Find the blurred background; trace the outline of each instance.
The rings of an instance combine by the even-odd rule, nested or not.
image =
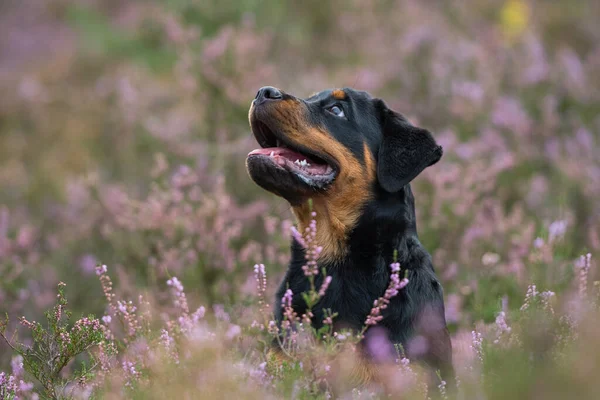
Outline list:
[[[292,217],[285,202],[259,189],[245,174],[245,155],[256,146],[247,122],[248,108],[258,88],[270,84],[303,98],[326,88],[347,86],[369,91],[417,124],[430,129],[445,151],[441,162],[413,181],[421,241],[432,254],[446,293],[447,318],[454,336],[471,330],[475,323],[491,323],[499,311],[520,308],[529,283],[558,293],[572,289],[576,258],[588,252],[597,260],[600,248],[600,2],[564,0],[371,1],[187,0],[143,1],[101,0],[2,0],[0,8],[0,312],[36,319],[54,302],[56,283],[64,280],[73,309],[102,316],[105,303],[94,269],[97,262],[109,265],[118,293],[159,292],[172,275],[182,280],[191,303],[223,308],[242,319],[247,307],[255,303],[254,263],[263,262],[268,268],[270,297],[286,266]],[[1,343],[0,366],[9,365],[10,351]],[[592,267],[590,279],[598,279],[597,269]]]

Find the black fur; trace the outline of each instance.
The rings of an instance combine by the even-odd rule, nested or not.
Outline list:
[[[414,199],[409,184],[396,193],[391,193],[381,190],[377,199],[368,203],[358,224],[350,235],[348,256],[336,263],[321,265],[333,279],[325,296],[314,309],[313,324],[317,329],[322,326],[324,308],[339,313],[336,319],[342,326],[358,330],[362,328],[375,300],[384,293],[389,283],[393,251],[398,249],[398,260],[402,268],[401,275],[407,270],[409,283],[390,303],[382,314],[385,318],[378,324],[386,329],[391,343],[402,344],[409,358],[422,360],[451,379],[452,371],[452,353],[451,344],[445,321],[442,287],[435,275],[430,255],[420,243],[417,234],[414,207]],[[309,290],[308,282],[301,268],[305,263],[304,250],[296,241],[292,241],[291,251],[292,256],[287,273],[276,294],[275,315],[278,322],[282,320],[281,298],[288,287],[294,292],[293,307],[300,316],[306,309],[306,305],[300,294]],[[410,339],[420,335],[428,341],[425,353],[421,353],[411,345]],[[323,278],[320,274],[316,279],[316,287],[320,287]]]
[[[317,329],[322,325],[324,308],[339,313],[336,319],[338,326],[360,330],[376,299],[384,294],[390,280],[390,265],[396,249],[403,274],[408,271],[409,284],[395,297],[384,311],[380,326],[385,328],[391,343],[402,344],[409,358],[421,360],[442,373],[448,381],[453,376],[451,344],[445,321],[442,286],[436,277],[430,256],[418,239],[413,194],[409,183],[425,168],[436,163],[442,155],[442,150],[428,131],[412,126],[404,117],[388,108],[382,100],[373,98],[364,92],[344,88],[345,99],[335,99],[328,90],[301,101],[302,106],[307,108],[312,124],[324,127],[331,136],[349,149],[360,160],[364,161],[364,142],[368,146],[377,163],[377,180],[372,183],[372,198],[365,204],[358,222],[348,234],[346,253],[342,258],[321,265],[333,279],[326,294],[314,309],[313,323]],[[305,260],[304,249],[292,239],[291,260],[287,273],[276,295],[275,304],[275,316],[279,323],[282,319],[281,298],[288,287],[294,292],[293,307],[300,316],[307,307],[300,293],[310,290],[308,282],[302,270]],[[333,104],[338,104],[343,108],[346,118],[336,118],[325,110]],[[316,278],[316,287],[320,286],[323,278],[321,274]],[[415,345],[414,338],[427,345]]]
[[[378,170],[378,178],[382,187],[389,192],[396,192],[413,180],[423,169],[436,163],[442,156],[442,147],[437,145],[431,134],[427,130],[413,126],[401,115],[388,109],[382,101],[378,99],[377,107],[380,111],[380,117],[382,125],[383,140],[379,149]]]

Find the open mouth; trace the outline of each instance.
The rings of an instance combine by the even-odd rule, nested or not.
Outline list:
[[[303,183],[316,188],[323,188],[332,183],[336,175],[336,169],[333,162],[329,162],[324,159],[328,156],[321,155],[304,147],[287,143],[282,135],[271,129],[267,124],[256,120],[251,123],[253,133],[261,148],[251,151],[247,157],[263,157],[267,162],[271,162],[273,166],[287,171],[291,173],[295,176]]]

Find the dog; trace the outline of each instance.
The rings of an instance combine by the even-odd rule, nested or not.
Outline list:
[[[252,132],[260,147],[248,154],[246,165],[250,178],[262,188],[288,201],[297,220],[301,233],[307,228],[312,217],[307,200],[312,198],[312,210],[316,212],[317,226],[316,241],[322,248],[318,260],[319,267],[325,267],[332,280],[326,294],[313,309],[313,326],[318,329],[323,323],[325,309],[338,313],[336,322],[359,332],[376,299],[383,295],[390,281],[390,268],[395,252],[403,274],[407,271],[409,284],[392,298],[377,326],[384,328],[390,344],[401,345],[409,359],[419,361],[449,380],[453,377],[451,340],[446,326],[442,287],[434,272],[431,257],[418,239],[413,195],[410,184],[423,170],[439,161],[443,151],[428,130],[414,126],[401,114],[390,109],[384,101],[365,92],[349,88],[325,90],[303,100],[274,87],[266,86],[259,90],[249,110],[249,120]],[[307,310],[301,294],[309,290],[309,284],[301,267],[306,263],[304,248],[292,238],[290,263],[285,277],[276,294],[275,317],[281,323],[283,316],[281,298],[289,287],[293,293],[292,306],[299,316]],[[316,288],[320,287],[324,277],[320,273],[316,279]]]

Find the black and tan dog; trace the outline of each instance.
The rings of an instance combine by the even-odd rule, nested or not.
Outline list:
[[[391,302],[378,325],[386,329],[390,342],[403,345],[409,358],[420,360],[451,378],[452,372],[452,348],[445,320],[442,288],[434,273],[431,257],[418,240],[413,196],[409,183],[425,168],[436,163],[442,157],[442,149],[427,130],[413,126],[400,114],[389,109],[382,100],[371,97],[368,93],[351,89],[326,90],[306,99],[298,98],[272,87],[262,87],[250,107],[249,118],[253,134],[261,147],[248,154],[247,169],[252,179],[263,188],[287,200],[291,205],[300,227],[304,229],[310,221],[307,199],[312,198],[317,217],[317,242],[323,248],[318,261],[333,278],[327,293],[314,310],[313,324],[318,328],[322,325],[324,308],[338,313],[336,321],[342,326],[360,330],[376,299],[386,291],[390,277],[390,264],[396,249],[403,273],[407,270],[410,283]],[[277,293],[275,317],[282,320],[281,298],[288,286],[294,292],[293,307],[300,316],[307,308],[301,294],[310,288],[301,267],[305,262],[304,249],[292,239],[291,260],[287,273]]]

